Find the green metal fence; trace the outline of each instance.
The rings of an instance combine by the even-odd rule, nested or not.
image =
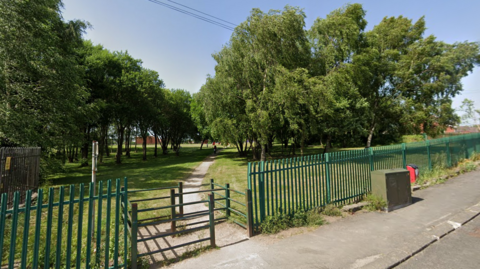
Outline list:
[[[257,227],[266,217],[282,213],[291,214],[300,209],[306,210],[331,204],[344,204],[357,200],[367,193],[371,191],[370,172],[374,170],[404,168],[409,164],[414,164],[419,167],[420,173],[439,167],[448,167],[455,166],[460,160],[471,157],[476,152],[480,152],[480,133],[476,133],[411,143],[368,148],[369,149],[336,152],[316,155],[262,162],[253,162],[248,164],[248,189],[252,190],[253,202],[253,213],[254,222]]]
[[[126,268],[128,258],[127,235],[126,231],[127,223],[126,218],[120,219],[126,213],[121,211],[120,201],[127,201],[126,191],[127,179],[123,181],[124,191],[121,191],[121,179],[116,179],[114,187],[111,180],[107,181],[105,189],[102,181],[97,184],[98,192],[95,196],[93,183],[67,187],[49,188],[48,193],[44,193],[43,189],[39,189],[32,197],[32,191],[27,191],[25,204],[19,205],[20,192],[14,192],[13,208],[7,208],[8,194],[2,194],[0,204],[0,258],[2,268],[106,268]]]

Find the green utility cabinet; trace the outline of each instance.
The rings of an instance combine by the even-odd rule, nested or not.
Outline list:
[[[374,195],[383,198],[387,202],[387,206],[386,211],[388,212],[411,204],[412,202],[410,179],[409,170],[398,168],[400,169],[392,169],[372,171],[371,173],[372,193]]]

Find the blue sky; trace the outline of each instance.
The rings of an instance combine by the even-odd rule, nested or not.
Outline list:
[[[96,44],[103,44],[108,50],[127,51],[134,57],[143,60],[143,66],[158,72],[168,88],[184,89],[193,93],[198,91],[205,81],[207,74],[214,75],[215,62],[211,54],[219,51],[228,41],[233,32],[145,0],[63,0],[64,4],[63,16],[65,20],[78,19],[90,22],[94,28],[87,30],[85,38],[92,40]],[[286,1],[282,0],[176,0],[174,1],[238,25],[247,19],[252,8],[259,8],[265,12],[271,9],[282,9],[286,4],[303,8],[306,14],[306,27],[310,28],[317,17],[324,17],[332,11],[348,3],[361,3],[366,11],[367,29],[371,29],[386,16],[404,16],[416,21],[422,16],[426,18],[427,35],[435,35],[437,39],[450,43],[468,41],[480,42],[480,28],[478,23],[480,0],[367,0],[363,1],[321,0]],[[477,108],[480,108],[480,68],[475,68],[471,74],[462,80],[465,92],[454,99],[454,107],[458,108],[465,97],[475,101]],[[168,0],[158,0],[167,4],[176,5]]]

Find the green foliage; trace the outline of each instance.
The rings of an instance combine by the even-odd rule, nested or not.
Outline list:
[[[385,200],[380,197],[376,196],[372,194],[368,194],[364,200],[370,203],[364,208],[370,211],[379,211],[384,210],[387,206],[387,204]]]
[[[286,229],[294,227],[311,226],[318,226],[324,224],[324,220],[321,215],[319,211],[315,209],[306,211],[299,209],[292,215],[285,214],[281,214],[273,216],[267,216],[265,220],[261,223],[260,228],[262,233],[269,234],[274,234]]]
[[[322,211],[323,214],[329,216],[342,216],[342,213],[340,209],[334,205],[330,204],[324,207]]]
[[[403,143],[407,143],[418,142],[425,141],[425,139],[423,135],[405,135],[403,136],[402,137],[402,141]]]
[[[329,146],[332,141],[341,141],[343,147],[367,142],[365,146],[370,147],[374,136],[380,137],[375,144],[399,142],[402,135],[424,132],[430,135],[441,133],[447,126],[456,124],[460,120],[451,106],[451,99],[462,90],[461,81],[478,62],[479,50],[478,44],[469,42],[449,44],[436,40],[434,36],[423,36],[426,28],[424,17],[415,22],[402,16],[385,18],[371,30],[366,31],[365,9],[359,4],[352,4],[333,11],[325,18],[317,18],[309,30],[304,30],[305,14],[301,9],[286,6],[282,12],[273,10],[266,13],[254,8],[247,20],[237,27],[230,40],[221,51],[212,55],[216,62],[215,76],[209,76],[199,95],[212,136],[235,144],[241,156],[245,156],[242,140],[256,141],[262,148],[262,160],[266,159],[265,152],[271,148],[274,138],[286,146],[293,140],[292,153],[296,147],[301,147],[302,155],[307,141],[314,137],[319,138]],[[253,145],[254,157],[257,147]]]

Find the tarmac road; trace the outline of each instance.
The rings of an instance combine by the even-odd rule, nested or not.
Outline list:
[[[429,248],[437,246],[439,241],[455,240],[455,236],[460,236],[456,245],[450,246],[458,251],[458,260],[452,255],[447,255],[448,249],[440,250],[439,254],[442,258],[454,260],[454,264],[446,264],[446,268],[480,268],[478,260],[471,261],[471,255],[480,256],[480,250],[477,244],[470,254],[460,247],[465,238],[469,237],[473,244],[478,238],[467,235],[476,228],[466,230],[478,222],[478,216],[472,224],[464,226],[466,234],[462,234],[463,229],[454,232],[455,228],[480,214],[480,171],[474,171],[449,180],[444,184],[433,186],[413,193],[414,201],[412,205],[388,213],[374,212],[360,214],[345,218],[331,224],[322,226],[313,231],[283,239],[270,244],[256,236],[245,242],[225,247],[202,254],[196,258],[189,259],[172,265],[173,268],[334,268],[389,268],[397,265],[406,266],[415,261],[421,262],[420,257],[425,256],[425,264],[412,264],[410,268],[442,268],[439,259],[429,257]],[[422,253],[412,257],[415,253],[419,253],[427,247]]]
[[[419,268],[425,268],[448,269],[452,268],[475,269],[480,268],[480,217],[476,217],[471,221],[446,236],[411,258],[396,268],[402,269]]]

